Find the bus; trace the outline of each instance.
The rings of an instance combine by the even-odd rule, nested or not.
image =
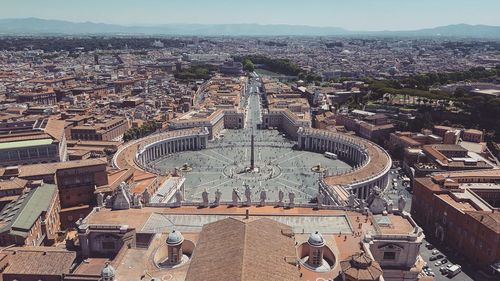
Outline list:
[[[330,159],[337,160],[337,158],[338,158],[336,154],[329,152],[325,152],[324,155],[325,157]]]

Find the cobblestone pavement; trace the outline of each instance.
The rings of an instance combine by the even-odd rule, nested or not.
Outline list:
[[[293,150],[294,142],[287,139],[283,134],[276,130],[257,130],[257,125],[261,120],[261,108],[258,87],[252,82],[247,95],[243,100],[246,107],[247,115],[245,128],[240,130],[225,130],[222,137],[210,142],[207,149],[199,151],[189,151],[171,155],[166,158],[158,160],[155,164],[158,169],[171,170],[187,164],[193,169],[185,174],[185,201],[201,201],[202,192],[206,189],[212,197],[218,188],[222,193],[222,200],[230,201],[233,188],[238,188],[241,199],[245,200],[244,193],[246,186],[250,186],[252,201],[258,202],[260,198],[260,193],[262,189],[266,190],[268,201],[277,201],[278,193],[281,188],[287,197],[289,192],[295,192],[296,203],[307,202],[317,196],[319,174],[312,171],[312,167],[319,164],[330,172],[344,171],[352,169],[349,165],[339,160],[329,159],[320,154],[310,152]],[[244,172],[250,163],[250,142],[252,130],[255,136],[255,159],[257,170],[250,173]]]

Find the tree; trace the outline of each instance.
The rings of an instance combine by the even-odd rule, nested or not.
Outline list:
[[[243,68],[245,71],[252,72],[255,70],[255,67],[253,63],[250,59],[249,60],[248,58],[243,61]]]

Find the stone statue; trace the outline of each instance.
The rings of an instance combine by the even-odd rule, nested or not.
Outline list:
[[[151,200],[151,196],[148,190],[149,189],[145,189],[143,193],[142,194],[142,198],[143,204],[149,204]]]
[[[110,195],[108,195],[105,200],[105,207],[110,208],[112,208],[112,202],[113,204],[112,196]]]
[[[139,194],[135,194],[134,192],[132,199],[133,197],[133,207],[136,208],[140,208],[144,207],[142,206],[141,197],[143,197]]]
[[[265,189],[262,189],[260,195],[260,205],[263,206],[265,205],[265,202],[267,198],[267,193]]]
[[[393,210],[393,202],[392,200],[388,200],[387,202],[386,200],[387,208],[387,212],[391,213]]]
[[[176,206],[181,206],[183,199],[182,192],[179,190],[177,190],[175,194],[175,200],[176,200],[175,202]]]
[[[403,212],[405,208],[406,204],[406,201],[403,195],[401,195],[398,200],[398,210],[399,212]]]
[[[245,185],[245,193],[246,201],[246,205],[249,206],[251,205],[251,190],[249,186],[250,185]]]
[[[102,193],[98,193],[96,197],[97,197],[97,206],[99,207],[103,207],[104,205],[104,195]]]
[[[204,191],[202,193],[202,207],[208,207],[209,205],[208,192],[205,188]]]
[[[290,208],[294,208],[294,204],[295,194],[292,190],[292,192],[289,192],[289,206]]]
[[[317,208],[320,209],[322,208],[324,202],[324,198],[325,196],[320,192],[319,194],[318,192],[317,199]]]
[[[381,214],[386,208],[387,204],[386,200],[381,197],[381,192],[380,190],[376,185],[368,198],[368,206],[370,210],[373,214]]]
[[[238,206],[238,202],[241,200],[238,189],[237,188],[233,188],[232,195],[232,205],[237,207]]]
[[[365,210],[364,209],[366,206],[366,201],[363,199],[361,199],[360,206],[361,210]]]
[[[114,198],[113,197],[112,208],[114,210],[125,210],[130,209],[131,205],[130,199],[126,189],[126,183],[122,182],[116,191]]]
[[[215,193],[215,197],[214,204],[215,206],[219,206],[222,193],[218,188]]]
[[[278,194],[278,206],[281,206],[279,207],[283,206],[284,194],[283,190],[280,187]]]
[[[348,206],[352,208],[355,207],[355,195],[351,192],[348,197]]]

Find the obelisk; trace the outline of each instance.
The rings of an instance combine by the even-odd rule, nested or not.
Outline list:
[[[251,142],[251,147],[250,164],[250,169],[252,172],[255,168],[254,157],[254,136],[253,129],[252,127]]]

